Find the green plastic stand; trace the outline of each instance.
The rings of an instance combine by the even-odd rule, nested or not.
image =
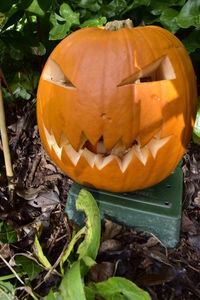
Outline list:
[[[136,229],[138,231],[146,231],[154,234],[168,247],[175,247],[179,240],[181,219],[182,189],[183,191],[183,174],[180,164],[170,176],[160,183],[148,189],[127,193],[113,193],[101,190],[97,190],[83,186],[74,183],[69,192],[66,207],[66,212],[69,218],[81,226],[84,224],[85,216],[83,212],[76,212],[75,203],[81,188],[84,188],[91,192],[98,204],[102,220],[105,217],[120,224]]]

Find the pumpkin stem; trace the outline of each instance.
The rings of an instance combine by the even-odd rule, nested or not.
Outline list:
[[[121,21],[116,20],[109,22],[105,25],[105,29],[108,30],[112,31],[116,31],[122,28],[132,28],[134,27],[133,24],[132,20],[128,19],[124,20],[119,20]]]

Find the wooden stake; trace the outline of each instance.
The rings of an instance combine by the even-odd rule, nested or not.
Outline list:
[[[14,184],[12,183],[13,175],[13,171],[11,161],[10,151],[9,148],[7,132],[6,125],[5,114],[3,101],[2,90],[1,81],[1,77],[0,80],[0,127],[1,137],[3,149],[4,159],[5,161],[6,173],[8,181],[8,187],[11,194],[14,189]]]

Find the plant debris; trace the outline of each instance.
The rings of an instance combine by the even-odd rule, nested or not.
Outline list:
[[[0,144],[0,235],[0,279],[8,276],[12,283],[16,283],[16,277],[11,273],[10,268],[17,268],[19,274],[26,272],[38,297],[43,297],[49,293],[50,289],[61,282],[61,276],[59,268],[60,259],[74,236],[74,232],[78,231],[77,226],[68,220],[64,210],[68,193],[73,181],[62,173],[43,150],[38,132],[35,115],[35,101],[28,103],[20,112],[17,121],[8,127],[9,141],[15,177],[15,191],[13,204],[9,203],[8,189],[6,184],[2,148]],[[118,224],[106,219],[102,228],[101,242],[95,264],[90,270],[86,278],[88,282],[92,281],[98,283],[106,280],[114,276],[120,276],[130,280],[148,292],[152,299],[164,300],[169,299],[200,299],[200,187],[199,183],[200,173],[200,146],[191,143],[185,155],[183,168],[184,178],[184,192],[181,235],[179,244],[173,249],[166,249],[155,236],[147,236],[142,232],[137,232],[133,229],[127,229]],[[29,287],[19,283],[19,288],[16,293],[17,299],[29,299],[32,292]],[[10,285],[5,284],[4,289],[11,293]],[[44,257],[48,258],[49,265],[45,267],[45,261]],[[47,267],[53,267],[51,273]],[[38,260],[38,250],[41,254]],[[71,259],[72,252],[67,259]],[[76,242],[73,247],[77,247]]]

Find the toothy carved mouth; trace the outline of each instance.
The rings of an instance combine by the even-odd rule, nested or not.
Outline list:
[[[112,161],[116,160],[122,173],[124,173],[128,167],[134,156],[136,156],[140,162],[144,165],[146,165],[150,152],[154,159],[155,159],[158,152],[160,148],[161,148],[170,140],[171,136],[160,138],[161,132],[160,130],[145,146],[141,147],[139,139],[135,140],[131,148],[126,149],[122,142],[120,141],[108,152],[103,145],[103,141],[99,141],[96,147],[97,153],[93,152],[87,148],[87,140],[84,135],[84,137],[82,140],[82,145],[80,145],[80,149],[77,151],[74,149],[67,138],[63,132],[61,136],[60,148],[55,139],[53,134],[48,132],[44,125],[45,135],[50,148],[54,150],[60,160],[62,155],[62,151],[64,151],[74,165],[75,166],[77,165],[80,158],[84,157],[92,168],[95,166],[100,170],[102,169]]]

